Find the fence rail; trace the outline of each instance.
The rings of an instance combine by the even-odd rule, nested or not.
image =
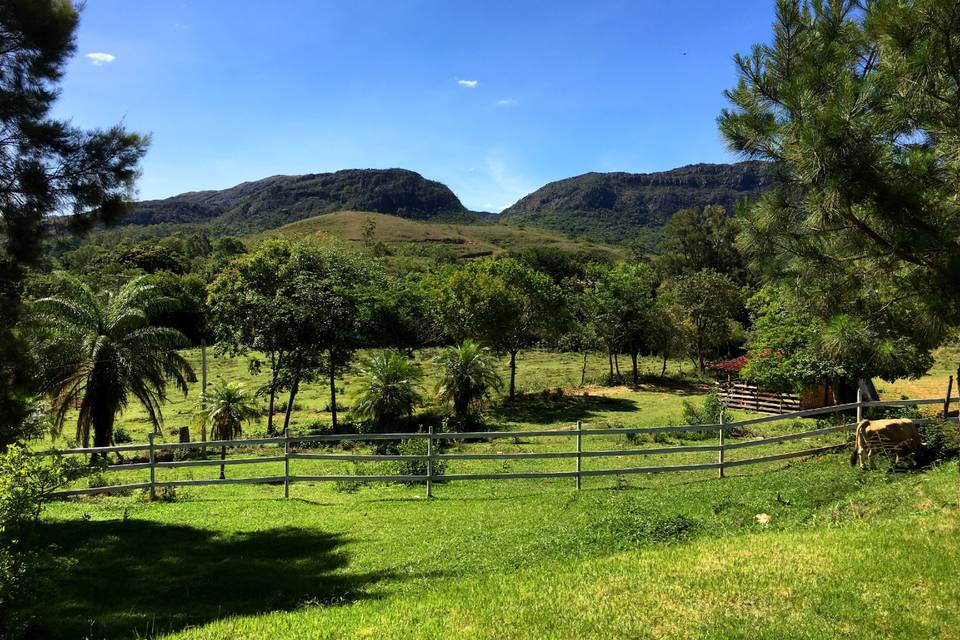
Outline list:
[[[574,478],[578,490],[584,477],[716,470],[722,478],[726,469],[826,453],[848,446],[847,442],[797,451],[726,461],[724,453],[731,451],[810,438],[852,430],[865,408],[942,405],[946,417],[951,403],[960,401],[957,397],[947,398],[856,402],[717,424],[585,429],[580,421],[574,429],[492,432],[434,433],[432,427],[425,433],[353,434],[331,434],[184,443],[156,443],[151,433],[147,444],[44,450],[36,455],[76,455],[136,452],[149,452],[149,462],[107,465],[105,471],[150,470],[150,481],[52,492],[48,497],[57,498],[147,489],[154,498],[157,488],[231,484],[282,484],[287,498],[290,484],[298,482],[388,482],[425,483],[429,497],[434,483],[439,481]],[[480,453],[434,453],[433,446],[435,442],[550,437],[575,437],[575,450],[559,452]],[[297,460],[349,461],[356,462],[383,461],[426,461],[428,473],[405,475],[307,475],[290,473],[290,462]],[[646,448],[583,450],[585,437],[673,433],[711,430],[719,435],[719,443]],[[434,473],[434,462],[460,460],[534,460],[574,459],[576,470],[497,473],[461,473],[438,475]],[[726,442],[732,430],[767,423],[792,420],[842,412],[855,412],[857,421],[795,433],[735,442]],[[320,442],[349,442],[426,439],[427,454],[387,454],[311,453],[291,451],[291,446]],[[156,469],[229,466],[284,463],[284,475],[221,479],[156,480]],[[679,453],[716,453],[718,462],[586,470],[581,467],[584,459],[678,454]],[[283,455],[202,460],[157,461],[157,452],[187,449],[221,449],[264,445],[280,446]]]

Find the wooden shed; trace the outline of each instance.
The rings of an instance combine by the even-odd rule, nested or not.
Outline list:
[[[762,389],[741,379],[739,373],[749,360],[749,356],[745,354],[734,358],[709,364],[708,368],[716,374],[719,379],[720,390],[719,395],[728,407],[777,414],[824,407],[856,400],[856,386],[852,385],[848,388],[825,381],[810,385],[800,394],[779,392]],[[864,400],[878,400],[879,396],[871,380],[861,380],[859,384]]]

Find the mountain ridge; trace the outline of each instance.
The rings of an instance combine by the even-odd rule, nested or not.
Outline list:
[[[246,231],[261,231],[318,215],[343,210],[363,210],[425,220],[445,214],[467,214],[467,209],[447,186],[406,169],[393,168],[389,169],[347,169],[334,172],[297,175],[276,175],[257,180],[244,182],[223,190],[204,190],[188,192],[160,200],[143,201],[136,204],[132,213],[121,222],[126,225],[142,225],[207,222],[236,227]]]
[[[697,163],[662,172],[642,173],[614,172],[591,172],[549,183],[519,200],[501,213],[501,220],[508,223],[525,224],[585,235],[609,241],[615,236],[630,236],[639,230],[659,228],[678,210],[717,204],[732,212],[738,201],[754,198],[773,185],[773,171],[769,164],[758,160],[726,164]]]
[[[448,186],[406,169],[347,169],[334,172],[297,175],[277,175],[240,183],[227,189],[190,191],[166,199],[141,201],[121,223],[126,226],[200,224],[229,229],[237,233],[257,233],[313,217],[346,210],[367,211],[423,221],[456,220],[483,220],[544,228],[608,242],[621,242],[656,233],[675,211],[717,203],[731,212],[738,201],[755,197],[772,185],[773,173],[767,163],[752,161],[729,164],[694,164],[662,172],[643,173],[615,172],[590,172],[546,184],[498,214],[469,211]]]

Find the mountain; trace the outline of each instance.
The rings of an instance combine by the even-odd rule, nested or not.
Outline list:
[[[516,226],[537,227],[611,243],[630,241],[655,246],[661,225],[677,210],[717,203],[731,211],[738,201],[756,196],[772,184],[772,170],[764,162],[744,162],[735,164],[697,164],[654,174],[590,173],[550,183],[527,196],[497,216],[469,212],[447,186],[405,169],[355,169],[296,176],[274,176],[218,191],[189,192],[166,199],[140,202],[123,221],[127,228],[123,235],[167,234],[190,227],[213,229],[236,235],[260,232],[317,216],[340,211],[367,211],[427,222],[503,222]]]
[[[429,180],[414,172],[402,169],[353,169],[328,173],[293,176],[276,176],[241,184],[226,190],[190,192],[162,200],[145,201],[137,204],[133,212],[123,219],[123,224],[138,225],[205,223],[229,228],[235,232],[253,232],[277,227],[321,214],[344,210],[370,211],[419,220],[429,220],[447,216],[470,216],[469,212],[448,187],[438,182]]]
[[[663,225],[675,211],[718,203],[731,212],[738,201],[755,197],[773,184],[773,174],[767,162],[751,161],[732,164],[697,164],[659,173],[635,174],[621,172],[607,173],[590,173],[550,183],[525,197],[501,213],[501,220],[508,223],[542,227],[614,242],[637,237]]]

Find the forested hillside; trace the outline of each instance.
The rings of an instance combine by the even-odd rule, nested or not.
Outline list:
[[[467,210],[449,188],[438,182],[428,180],[414,172],[402,169],[353,169],[328,173],[293,176],[276,176],[241,184],[225,190],[190,192],[165,199],[138,203],[134,211],[122,221],[129,225],[151,225],[167,223],[208,223],[229,228],[234,232],[249,232],[265,230],[321,214],[344,210],[362,210],[395,215],[406,218],[424,220],[447,214],[467,214]]]
[[[742,162],[734,164],[695,164],[664,172],[644,174],[594,172],[550,183],[530,194],[502,212],[501,217],[506,222],[528,224],[587,236],[606,241],[620,241],[637,236],[646,229],[659,228],[677,211],[715,204],[723,206],[729,213],[739,201],[754,197],[772,185],[772,173],[765,162]]]

